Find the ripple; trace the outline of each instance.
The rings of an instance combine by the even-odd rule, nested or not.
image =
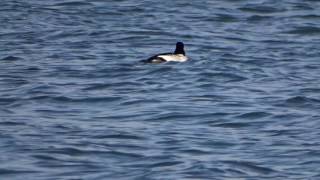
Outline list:
[[[240,21],[238,20],[240,19],[235,16],[228,14],[215,14],[216,17],[206,19],[208,20],[206,21],[216,21],[226,23],[231,22],[235,22]]]
[[[251,126],[253,124],[248,123],[244,123],[240,122],[238,123],[235,122],[231,123],[224,123],[214,124],[213,126],[228,128],[242,128]]]
[[[210,179],[216,177],[223,179],[317,179],[319,168],[319,121],[320,97],[319,62],[320,48],[318,35],[320,31],[318,21],[320,17],[317,0],[259,1],[236,0],[216,1],[203,0],[199,2],[164,1],[157,3],[150,1],[125,0],[93,1],[77,0],[42,1],[33,0],[14,1],[1,1],[0,12],[0,157],[0,174],[9,180],[28,179]],[[153,54],[173,51],[176,41],[183,41],[189,61],[184,63],[144,64],[139,61]]]
[[[205,73],[200,73],[200,76],[204,77],[209,78],[211,77],[216,79],[217,80],[227,82],[238,82],[243,81],[248,79],[246,77],[231,73],[219,73],[203,72]],[[203,81],[207,82],[207,79],[203,79]],[[198,80],[201,81],[201,79]]]
[[[80,102],[87,103],[92,103],[103,102],[107,102],[118,101],[122,99],[121,97],[96,97],[78,98],[74,98],[63,96],[59,96],[55,97],[43,95],[44,96],[35,96],[27,99],[30,100],[48,100],[60,102],[75,102],[82,103]]]
[[[0,60],[9,61],[16,61],[21,59],[21,58],[14,56],[7,56],[3,58]]]
[[[37,171],[29,170],[18,170],[6,169],[0,168],[0,175],[6,176],[7,175],[13,175],[31,173],[37,173]]]
[[[9,105],[16,102],[17,101],[19,100],[15,98],[0,98],[0,104],[3,105]]]
[[[236,117],[236,118],[247,119],[257,119],[266,117],[271,115],[271,114],[264,112],[251,112],[242,114],[241,115]]]
[[[0,125],[7,126],[19,126],[22,125],[20,126],[28,125],[24,122],[20,122],[10,121],[2,121],[1,123],[0,121]]]
[[[156,100],[151,100],[153,99],[148,100],[144,99],[139,99],[141,100],[135,100],[127,101],[120,104],[123,105],[133,105],[144,104],[148,104],[152,103],[151,104],[159,103],[162,101]]]
[[[92,136],[92,138],[103,139],[118,139],[133,140],[144,140],[145,138],[133,135],[126,135],[122,134],[119,134],[115,135],[102,135]]]
[[[304,96],[296,96],[294,97],[288,98],[286,101],[286,103],[293,105],[302,105],[308,103],[320,103],[320,100],[306,97]]]
[[[156,168],[169,167],[178,165],[184,163],[180,161],[165,161],[167,162],[163,162],[155,163],[150,165],[151,168]]]
[[[243,170],[249,174],[253,172],[253,173],[264,174],[269,174],[276,173],[277,171],[271,168],[266,167],[259,165],[258,164],[247,161],[221,161],[224,163],[228,164],[237,169]]]
[[[71,6],[75,7],[76,5],[76,7],[87,6],[91,6],[92,4],[88,2],[80,1],[69,1],[71,2],[67,2],[57,3],[51,6]]]
[[[246,5],[246,7],[243,7],[239,8],[239,10],[247,12],[258,13],[262,13],[267,14],[281,12],[285,11],[287,10],[279,7],[266,6],[252,5]]]
[[[258,15],[254,15],[249,17],[248,16],[247,21],[251,22],[249,21],[256,22],[263,21],[267,21],[273,18],[272,16],[266,16]]]
[[[313,26],[305,26],[303,27],[296,27],[292,30],[284,32],[287,33],[292,34],[305,35],[318,35],[320,32],[320,28]]]

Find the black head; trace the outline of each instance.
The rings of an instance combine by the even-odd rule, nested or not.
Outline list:
[[[181,42],[177,42],[176,44],[176,48],[174,52],[174,54],[181,54],[185,55],[184,46],[185,45]]]

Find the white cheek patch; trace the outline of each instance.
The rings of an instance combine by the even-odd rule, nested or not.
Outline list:
[[[183,62],[187,61],[188,58],[185,56],[181,54],[174,55],[174,54],[172,55],[159,55],[158,57],[163,59],[167,61],[179,62]]]

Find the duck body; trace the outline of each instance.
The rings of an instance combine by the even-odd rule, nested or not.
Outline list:
[[[144,61],[144,62],[151,63],[155,63],[172,62],[184,62],[188,60],[187,56],[185,54],[184,48],[184,44],[181,42],[177,42],[175,51],[173,52],[175,53],[164,53],[155,55],[151,57]]]

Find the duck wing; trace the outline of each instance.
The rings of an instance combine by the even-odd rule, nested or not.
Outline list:
[[[158,54],[151,57],[146,60],[141,61],[147,63],[159,63],[166,62],[166,60],[160,56],[168,55],[172,55],[172,53],[160,53],[162,54]]]

